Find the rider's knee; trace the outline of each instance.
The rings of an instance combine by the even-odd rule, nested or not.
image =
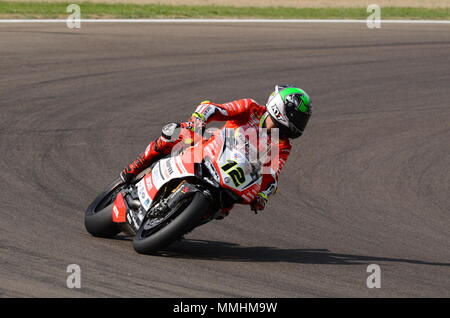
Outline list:
[[[170,123],[168,124],[167,124],[162,128],[161,137],[165,142],[172,142],[177,141],[178,138],[180,134],[180,124],[178,123]]]

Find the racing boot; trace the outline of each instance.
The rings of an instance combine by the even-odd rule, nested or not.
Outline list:
[[[158,160],[165,156],[169,154],[173,148],[181,139],[176,137],[178,137],[176,129],[181,126],[175,123],[171,123],[164,126],[160,137],[150,143],[147,148],[145,152],[139,155],[137,159],[127,166],[120,174],[121,179],[127,184],[135,177],[141,172]]]
[[[131,180],[135,177],[141,172],[164,155],[158,151],[156,149],[157,140],[151,142],[144,153],[140,154],[136,159],[121,171],[120,176],[122,180],[125,184],[129,184]]]

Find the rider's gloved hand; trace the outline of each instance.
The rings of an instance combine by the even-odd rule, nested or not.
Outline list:
[[[255,199],[251,202],[251,209],[256,213],[259,211],[264,210],[265,207],[268,201],[268,199],[267,195],[262,192],[259,192]]]

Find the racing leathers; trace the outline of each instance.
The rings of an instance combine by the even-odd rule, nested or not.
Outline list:
[[[140,155],[137,159],[124,169],[121,174],[122,179],[126,182],[138,174],[157,160],[166,155],[170,154],[174,146],[180,143],[191,145],[194,139],[194,130],[199,122],[204,125],[214,121],[226,121],[225,125],[220,129],[231,129],[235,130],[239,128],[245,130],[251,128],[258,130],[263,127],[264,121],[267,116],[266,107],[258,104],[252,99],[243,99],[223,104],[218,104],[207,101],[200,104],[196,109],[189,122],[179,123],[172,123],[163,127],[161,136],[149,144],[145,152]],[[279,149],[274,149],[277,153],[275,160],[271,160],[264,164],[265,171],[262,175],[262,181],[259,193],[253,195],[250,199],[250,204],[255,211],[264,209],[268,199],[276,191],[279,175],[289,155],[291,148],[291,141],[287,138],[282,138],[272,141],[269,134],[268,141],[272,148],[275,147]],[[221,212],[226,216],[231,208]],[[178,130],[178,135],[175,135]]]

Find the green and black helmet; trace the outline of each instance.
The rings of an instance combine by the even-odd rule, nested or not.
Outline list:
[[[291,138],[297,138],[302,135],[312,113],[312,105],[309,95],[303,90],[290,85],[277,85],[274,92],[270,96],[266,105],[269,114],[280,130],[280,136]]]

